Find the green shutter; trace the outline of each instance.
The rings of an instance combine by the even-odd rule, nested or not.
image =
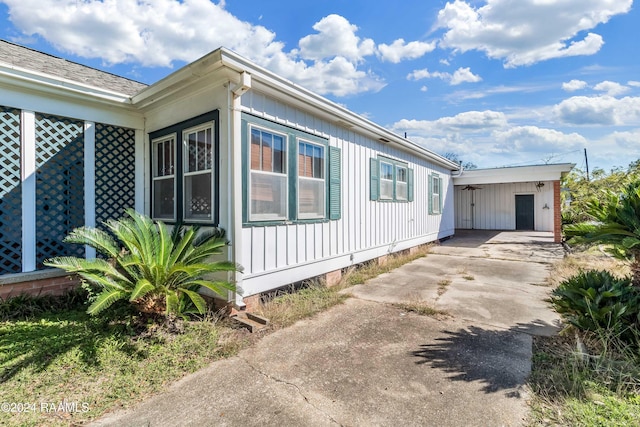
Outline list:
[[[334,147],[329,147],[329,219],[336,220],[341,218],[341,152],[340,148]]]
[[[440,202],[439,209],[439,214],[442,214],[443,210],[443,201],[444,197],[443,186],[442,182],[443,182],[441,177],[438,178],[439,184],[439,192],[440,190],[439,199],[439,204]]]
[[[433,195],[432,180],[432,176],[430,173],[428,176],[428,212],[429,214],[433,214]]]
[[[407,185],[408,201],[413,203],[414,199],[414,170],[412,169],[408,169],[407,180]]]
[[[377,158],[370,158],[370,200],[375,201],[379,199],[379,162]]]

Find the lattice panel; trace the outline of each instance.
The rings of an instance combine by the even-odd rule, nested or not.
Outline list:
[[[36,240],[37,244],[36,255],[37,267],[41,268],[45,259],[56,256],[67,255],[83,256],[84,248],[79,245],[64,244],[62,241],[72,229],[84,225],[84,144],[83,123],[65,118],[36,114],[36,179]]]
[[[126,208],[134,207],[135,201],[135,130],[123,128],[97,123],[96,128],[96,165],[95,185],[96,189],[96,220],[98,224],[109,219],[116,219],[122,217]]]
[[[21,272],[22,230],[21,170],[20,147],[20,111],[13,109],[6,108],[0,106],[0,233],[0,274],[16,273]]]

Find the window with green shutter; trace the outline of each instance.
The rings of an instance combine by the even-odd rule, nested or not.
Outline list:
[[[412,202],[414,199],[414,185],[413,181],[414,173],[413,169],[409,168],[407,163],[394,160],[380,155],[378,158],[370,158],[370,200],[405,202]]]
[[[243,220],[246,225],[263,225],[272,223],[321,221],[341,218],[341,150],[336,147],[330,147],[327,140],[311,134],[247,114],[243,114],[243,184],[244,188],[243,201]]]
[[[443,197],[442,193],[443,189],[442,179],[437,173],[433,173],[429,175],[428,183],[429,203],[429,214],[434,215],[439,215],[442,213]]]

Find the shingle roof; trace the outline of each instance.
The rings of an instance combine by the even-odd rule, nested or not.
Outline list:
[[[112,91],[130,96],[134,95],[146,87],[148,85],[76,63],[2,40],[0,40],[0,63],[6,63],[18,67],[70,80],[95,87]]]

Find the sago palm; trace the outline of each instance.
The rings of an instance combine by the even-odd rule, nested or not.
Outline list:
[[[155,222],[149,218],[132,210],[127,210],[125,218],[104,222],[108,232],[95,228],[83,227],[73,230],[64,242],[89,245],[105,258],[87,259],[75,257],[58,257],[49,260],[44,264],[78,274],[86,281],[98,287],[101,291],[88,309],[88,314],[98,314],[119,300],[127,299],[135,304],[145,299],[162,300],[166,314],[183,315],[193,307],[201,315],[206,309],[206,302],[198,292],[201,286],[221,295],[235,290],[235,286],[227,281],[206,279],[205,276],[216,273],[239,270],[239,265],[223,260],[213,261],[213,256],[222,254],[226,242],[223,230],[217,228],[199,233],[197,227],[174,227],[172,233],[162,221]]]
[[[607,251],[616,257],[630,261],[630,266],[632,274],[632,282],[634,286],[640,287],[640,181],[634,181],[627,185],[622,192],[618,194],[608,190],[602,202],[594,199],[587,204],[587,213],[592,221],[566,226],[565,231],[568,237],[572,237],[572,242],[581,243],[600,243],[608,245]]]

